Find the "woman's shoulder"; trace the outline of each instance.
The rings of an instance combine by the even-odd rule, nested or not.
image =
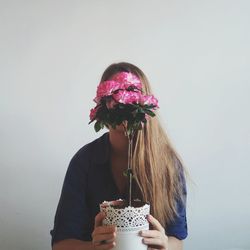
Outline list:
[[[106,140],[107,135],[105,134],[83,146],[74,154],[69,163],[64,180],[63,189],[66,193],[72,191],[72,187],[78,190],[82,189],[86,183],[86,179],[88,175],[89,170],[93,163],[93,152],[103,149],[102,148],[101,146]]]
[[[71,160],[72,161],[77,161],[96,160],[103,156],[103,155],[108,148],[109,142],[108,133],[109,132],[105,133],[96,139],[86,144],[76,151]]]

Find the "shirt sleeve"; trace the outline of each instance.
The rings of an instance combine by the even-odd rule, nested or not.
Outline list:
[[[71,238],[82,240],[91,240],[89,234],[90,227],[89,218],[89,214],[86,202],[87,169],[89,162],[86,156],[80,155],[80,152],[77,152],[71,160],[65,176],[60,198],[57,208],[54,220],[54,228],[50,232],[52,237],[51,241],[51,245],[58,241]]]
[[[187,222],[186,215],[186,202],[187,192],[186,183],[183,171],[183,169],[180,173],[180,180],[182,185],[183,197],[183,202],[180,198],[177,202],[177,211],[178,215],[173,222],[172,222],[167,225],[166,224],[165,232],[166,230],[166,235],[171,236],[173,236],[179,239],[180,240],[182,240],[186,238],[188,234]]]

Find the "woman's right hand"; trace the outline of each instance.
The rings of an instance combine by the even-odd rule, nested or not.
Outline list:
[[[115,246],[115,242],[116,234],[117,230],[115,226],[104,226],[102,225],[102,221],[105,217],[105,213],[101,212],[97,214],[95,218],[95,226],[94,230],[92,234],[92,242],[95,247],[95,249],[100,250],[106,250],[111,249]]]

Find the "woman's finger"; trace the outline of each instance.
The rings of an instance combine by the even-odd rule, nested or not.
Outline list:
[[[94,235],[101,234],[105,234],[112,233],[117,231],[116,226],[112,225],[108,225],[110,226],[99,226],[95,228],[92,234],[92,238]]]
[[[147,245],[162,246],[166,245],[165,244],[165,242],[161,239],[163,238],[143,238],[143,243]]]
[[[105,217],[106,216],[104,212],[102,212],[98,213],[95,217],[95,227],[94,225],[95,228],[99,226],[102,226],[102,222]]]
[[[155,229],[165,234],[165,230],[164,229],[157,219],[155,219],[152,215],[148,215],[147,218],[150,223],[151,223],[154,228]]]
[[[156,230],[143,230],[140,232],[140,236],[144,237],[159,238],[161,237],[162,233],[160,231]]]
[[[116,233],[113,233],[109,234],[101,234],[94,236],[92,242],[94,243],[92,244],[99,245],[105,243],[110,243],[114,241],[116,236]]]

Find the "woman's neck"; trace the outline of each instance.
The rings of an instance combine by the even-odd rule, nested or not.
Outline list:
[[[125,136],[124,131],[122,131],[110,128],[109,134],[109,138],[111,146],[111,149],[113,154],[122,158],[126,158],[127,160],[128,154],[128,137]]]

